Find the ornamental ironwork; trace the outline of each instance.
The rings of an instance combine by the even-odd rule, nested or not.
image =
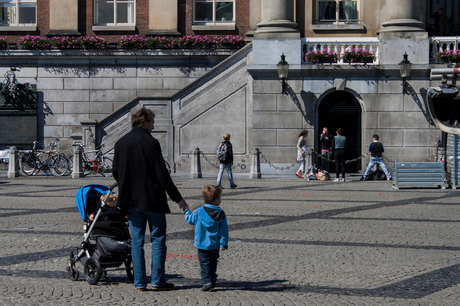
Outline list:
[[[37,107],[37,95],[36,86],[29,83],[21,83],[17,80],[15,72],[17,68],[10,68],[10,70],[5,73],[5,77],[4,81],[0,85],[0,112],[5,113],[36,113]]]

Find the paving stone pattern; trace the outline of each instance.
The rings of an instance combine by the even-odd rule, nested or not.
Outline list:
[[[76,249],[83,237],[83,225],[74,200],[77,190],[85,184],[99,183],[109,186],[114,182],[109,178],[91,178],[77,179],[48,177],[22,178],[9,180],[0,177],[0,305],[356,305],[458,305],[460,293],[460,250],[459,233],[460,207],[457,190],[423,189],[391,190],[391,182],[349,180],[345,183],[313,181],[285,178],[254,180],[237,180],[238,189],[225,188],[223,193],[222,206],[228,216],[230,235],[229,250],[221,252],[218,268],[218,283],[215,292],[202,292],[197,252],[193,245],[193,227],[187,225],[177,205],[171,202],[172,213],[168,217],[168,258],[166,262],[167,279],[176,285],[176,290],[168,292],[136,292],[123,271],[110,272],[95,286],[89,285],[83,277],[83,268],[79,263],[80,278],[77,282],[69,279],[65,270],[70,251]],[[180,176],[173,178],[193,210],[202,204],[201,187],[207,183],[215,183],[215,178],[191,180]],[[147,258],[151,257],[149,241],[145,248]]]

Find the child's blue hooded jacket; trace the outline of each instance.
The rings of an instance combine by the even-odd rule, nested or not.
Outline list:
[[[228,228],[227,219],[223,210],[218,206],[206,204],[192,213],[187,208],[185,211],[185,218],[188,224],[192,225],[196,225],[195,230],[194,246],[199,249],[206,250],[213,250],[221,248],[226,249],[228,248]]]

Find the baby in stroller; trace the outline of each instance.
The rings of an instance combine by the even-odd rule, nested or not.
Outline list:
[[[103,213],[104,212],[113,211],[120,211],[120,208],[116,206],[117,202],[117,198],[116,194],[111,193],[107,195],[101,195],[100,200],[97,205],[97,210],[91,213],[89,216],[89,221],[93,221],[98,209],[101,209]],[[102,204],[105,199],[105,206],[102,207]]]
[[[76,200],[82,219],[88,223],[84,227],[85,232],[83,241],[76,257],[71,251],[69,265],[67,269],[72,280],[77,280],[79,276],[79,272],[75,265],[78,260],[83,266],[86,279],[92,285],[97,284],[102,276],[106,275],[106,271],[121,270],[125,270],[129,279],[133,281],[131,254],[131,244],[129,230],[125,216],[121,213],[120,209],[116,206],[116,195],[111,191],[119,184],[114,184],[109,188],[106,186],[94,184],[82,187],[77,193]],[[117,268],[124,264],[126,268]],[[90,240],[94,240],[97,243],[91,243]]]

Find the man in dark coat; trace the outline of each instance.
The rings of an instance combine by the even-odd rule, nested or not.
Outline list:
[[[437,16],[435,21],[436,35],[443,36],[449,36],[450,34],[450,21],[443,8],[439,8],[437,14],[438,12],[438,16]]]
[[[166,167],[159,142],[151,134],[154,123],[154,112],[143,107],[132,116],[132,130],[118,141],[114,148],[113,175],[119,186],[118,206],[122,208],[127,214],[132,237],[132,258],[134,274],[134,285],[138,291],[146,290],[147,283],[144,252],[143,246],[146,227],[148,220],[152,244],[152,269],[151,282],[152,290],[160,291],[173,289],[174,285],[165,281],[165,262],[167,250],[166,245],[166,213],[170,213],[166,194],[184,210],[189,207],[174,184]]]

